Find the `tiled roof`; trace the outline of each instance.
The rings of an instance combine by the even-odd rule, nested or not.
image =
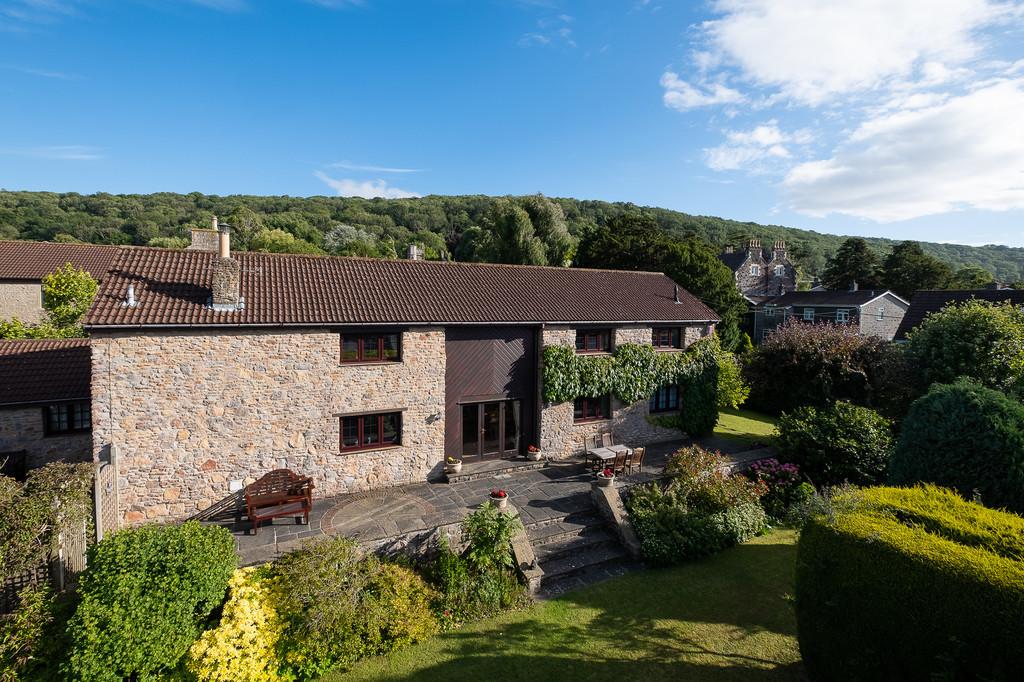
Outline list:
[[[0,405],[26,404],[79,399],[87,399],[90,395],[91,359],[88,339],[63,339],[59,340],[0,340]]]
[[[1001,290],[989,289],[979,289],[975,290],[923,290],[915,292],[910,306],[903,318],[895,336],[896,340],[905,339],[908,332],[920,325],[928,314],[937,311],[950,304],[976,299],[994,302],[1010,301],[1016,304],[1024,305],[1024,290],[1005,289]]]
[[[119,252],[120,247],[82,244],[69,244],[45,242],[0,240],[0,280],[41,280],[45,276],[68,262],[87,271],[97,280],[101,280]]]
[[[241,294],[245,300],[245,310],[218,313],[208,307],[215,253],[146,248],[122,249],[84,322],[89,327],[116,325],[134,326],[372,324],[575,322],[718,321],[716,313],[680,287],[678,304],[674,302],[674,282],[661,273],[450,262],[395,260],[250,253],[234,253],[241,267]],[[136,307],[123,305],[129,284],[134,284]]]
[[[884,290],[864,290],[850,291],[846,290],[840,291],[825,290],[821,291],[800,291],[788,292],[765,301],[763,304],[782,307],[795,305],[802,306],[812,306],[816,305],[829,306],[857,306],[862,305],[878,297],[892,292]]]

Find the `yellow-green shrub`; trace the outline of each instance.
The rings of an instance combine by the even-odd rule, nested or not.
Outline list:
[[[1024,665],[1024,643],[1018,632],[1024,617],[1024,518],[968,502],[947,489],[928,486],[913,488],[877,488],[839,493],[825,511],[810,518],[802,531],[798,549],[796,579],[796,610],[801,651],[810,677],[816,680],[1016,679]]]
[[[190,648],[186,664],[187,671],[201,682],[276,682],[283,679],[279,674],[279,662],[277,658],[277,647],[283,627],[272,600],[273,578],[260,578],[256,568],[237,569],[229,582],[230,594],[217,628],[206,631]]]

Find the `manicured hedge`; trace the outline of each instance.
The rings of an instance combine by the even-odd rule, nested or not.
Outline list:
[[[1024,641],[1019,631],[1024,615],[1024,519],[964,500],[953,492],[933,486],[911,488],[877,488],[837,493],[826,511],[810,517],[800,536],[796,573],[796,611],[801,652],[811,680],[1018,679],[1024,664]]]

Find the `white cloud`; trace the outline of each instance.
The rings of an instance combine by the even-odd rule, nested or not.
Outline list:
[[[783,181],[789,205],[796,211],[815,216],[839,213],[881,221],[894,221],[970,208],[999,211],[1024,208],[1024,127],[1020,122],[1020,112],[1024,110],[1024,79],[999,81],[932,106],[889,112],[866,119],[829,158],[799,163],[788,172]]]
[[[757,173],[765,172],[773,168],[765,162],[789,159],[792,155],[786,144],[806,145],[812,141],[813,136],[810,131],[803,129],[790,133],[781,130],[774,119],[747,131],[725,130],[726,141],[716,147],[705,149],[705,161],[709,168],[717,171],[734,170],[746,170]]]
[[[683,80],[675,72],[667,71],[662,75],[660,83],[664,90],[663,100],[666,106],[681,111],[702,107],[721,104],[733,104],[742,102],[746,99],[741,93],[720,83],[716,83],[700,86],[704,89],[698,88]]]
[[[799,103],[816,106],[844,94],[873,90],[893,80],[922,79],[933,81],[954,72],[949,67],[966,63],[981,52],[977,30],[1019,14],[1019,5],[986,0],[760,0],[719,0],[714,7],[723,17],[702,23],[700,30],[710,49],[724,61],[737,67],[744,79],[759,87],[775,89]]]
[[[559,43],[573,48],[577,47],[570,24],[574,21],[574,17],[567,14],[558,14],[558,15],[539,19],[536,23],[538,30],[522,34],[518,40],[517,45],[524,48],[536,46],[545,46]]]
[[[81,145],[56,145],[25,148],[0,149],[0,154],[35,158],[59,160],[98,160],[103,158],[102,150],[98,147]]]
[[[423,169],[412,168],[390,167],[371,165],[356,164],[349,161],[340,161],[329,164],[330,167],[351,170],[371,172],[394,173],[404,174],[409,173],[417,173]]]
[[[346,178],[342,179],[334,179],[319,171],[315,171],[314,175],[330,187],[340,196],[351,196],[367,198],[408,198],[421,196],[420,194],[399,188],[389,186],[385,180],[381,179],[364,181]]]

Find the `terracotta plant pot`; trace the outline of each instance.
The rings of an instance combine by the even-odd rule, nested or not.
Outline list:
[[[508,502],[508,497],[507,495],[504,497],[499,497],[491,496],[490,498],[491,500],[499,510],[503,510],[507,508]]]
[[[454,463],[446,463],[445,468],[446,473],[453,474],[460,474],[463,464],[461,461]]]
[[[596,476],[599,487],[609,487],[613,484],[615,480],[615,476],[604,476],[600,474]]]

